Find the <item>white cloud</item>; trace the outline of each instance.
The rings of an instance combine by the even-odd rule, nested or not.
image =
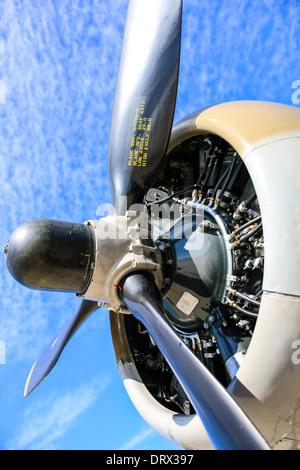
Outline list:
[[[194,111],[203,107],[230,100],[242,99],[271,100],[292,104],[290,98],[290,86],[292,81],[300,76],[300,64],[297,60],[300,24],[300,4],[293,1],[282,2],[264,1],[229,0],[225,2],[214,0],[203,2],[196,0],[190,0],[184,3],[183,16],[183,32],[179,94],[177,105],[177,113],[178,119]]]
[[[7,444],[8,450],[50,450],[56,448],[60,439],[65,436],[69,429],[75,424],[76,420],[94,404],[101,393],[105,392],[110,383],[110,378],[108,377],[93,380],[91,383],[83,385],[63,396],[57,397],[53,395],[45,401],[34,403],[28,408],[24,414],[23,420],[17,433]]]
[[[122,28],[125,21],[127,0],[117,0],[110,2],[106,0],[44,2],[40,4],[31,1],[15,2],[3,0],[0,5],[0,81],[6,84],[6,105],[0,105],[0,168],[0,248],[5,246],[11,232],[26,220],[40,217],[79,222],[96,218],[96,209],[101,202],[110,200],[110,190],[107,169],[107,152],[110,117],[122,40]],[[65,321],[74,313],[77,305],[73,295],[40,293],[23,288],[13,280],[6,269],[3,256],[0,260],[0,285],[5,286],[0,299],[0,339],[7,344],[8,361],[35,357],[56,330],[56,325]]]
[[[137,447],[141,447],[141,444],[145,441],[146,441],[155,436],[156,436],[156,434],[154,430],[150,428],[142,428],[138,433],[129,440],[124,443],[119,449],[120,450],[127,450],[136,449]]]

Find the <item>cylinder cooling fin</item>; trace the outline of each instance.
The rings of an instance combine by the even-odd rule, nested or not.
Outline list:
[[[163,258],[164,284],[162,289],[166,315],[195,354],[227,389],[261,431],[273,448],[298,448],[299,434],[289,417],[294,416],[298,407],[298,394],[299,368],[292,360],[291,347],[300,336],[299,318],[299,287],[297,242],[294,238],[298,233],[294,225],[297,209],[293,202],[298,191],[297,172],[299,156],[300,118],[298,110],[289,106],[260,102],[235,102],[215,106],[189,116],[174,127],[166,160],[158,178],[144,196]],[[194,417],[192,404],[177,383],[175,377],[146,329],[136,320],[124,317],[130,357],[140,381],[159,407],[184,418]],[[175,235],[182,229],[182,220],[202,235],[197,250],[188,250],[194,235],[190,232],[179,240]],[[200,425],[197,432],[201,435],[194,448],[209,448],[209,441]],[[190,442],[194,439],[187,426],[180,436]],[[166,424],[161,424],[160,433],[167,434]],[[149,415],[144,418],[155,428],[155,424]],[[274,341],[280,331],[280,340]],[[141,402],[138,409],[143,414]],[[203,263],[197,261],[199,255]]]
[[[262,292],[264,257],[264,240],[260,209],[255,190],[243,160],[228,142],[216,135],[210,134],[201,134],[183,141],[169,153],[162,171],[154,186],[145,193],[144,200],[153,228],[154,237],[162,255],[164,279],[163,291],[165,312],[169,320],[200,361],[210,370],[226,388],[231,383],[244,359],[253,334],[258,316]],[[156,402],[170,412],[192,418],[195,414],[192,403],[145,327],[132,316],[124,315],[122,319],[114,319],[125,327],[128,344],[125,355],[125,362],[133,362],[144,386]],[[210,447],[202,428],[202,447]],[[118,342],[115,335],[115,350]]]
[[[150,189],[144,196],[153,225],[157,230],[157,242],[163,254],[165,279],[164,292],[164,305],[167,316],[197,356],[225,386],[229,385],[243,360],[254,331],[261,301],[264,259],[264,244],[262,223],[259,205],[253,184],[244,163],[233,147],[218,135],[202,134],[183,141],[170,152],[155,187]],[[125,320],[133,357],[143,379],[158,401],[171,409],[190,415],[193,411],[187,396],[146,331],[133,317]]]

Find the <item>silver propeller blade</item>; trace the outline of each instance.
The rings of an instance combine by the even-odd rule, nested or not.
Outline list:
[[[125,303],[132,314],[144,324],[168,362],[190,398],[196,411],[204,425],[213,445],[216,449],[233,450],[270,450],[269,446],[254,425],[224,388],[197,358],[179,336],[165,316],[160,293],[151,277],[145,273],[133,273],[126,278],[122,285],[122,295]]]
[[[69,340],[87,318],[89,316],[98,309],[98,303],[93,301],[83,300],[74,316],[60,329],[56,335],[47,346],[39,358],[34,364],[29,375],[25,386],[24,395],[26,397],[43,381],[53,368],[57,362],[64,348]]]
[[[109,153],[109,169],[112,193],[112,203],[115,208],[120,204],[120,214],[135,203],[140,201],[141,194],[144,188],[151,183],[160,168],[168,145],[173,121],[177,92],[180,52],[182,8],[182,0],[130,0],[128,8],[118,79],[114,103],[110,134]],[[127,201],[119,202],[120,196],[127,196]]]

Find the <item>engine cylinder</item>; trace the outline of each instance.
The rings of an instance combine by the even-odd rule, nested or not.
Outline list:
[[[27,287],[44,290],[66,291],[80,293],[85,290],[90,280],[92,272],[92,266],[95,256],[95,247],[93,231],[88,225],[45,219],[38,219],[24,223],[14,231],[9,240],[5,249],[7,267],[14,278],[19,282]]]

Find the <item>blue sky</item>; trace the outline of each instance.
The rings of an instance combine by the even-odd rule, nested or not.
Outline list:
[[[79,222],[96,218],[97,207],[102,203],[110,203],[110,190],[107,171],[107,152],[110,121],[128,0],[0,0],[0,245],[4,247],[11,232],[21,223],[34,218],[48,218]],[[25,400],[23,396],[24,385],[31,367],[43,348],[76,309],[79,301],[74,295],[34,291],[18,285],[7,272],[3,256],[0,260],[0,363],[0,397],[0,449],[174,449],[173,445],[159,436],[140,417],[127,396],[118,372],[111,342],[108,313],[105,309],[100,310],[86,322],[68,345],[54,370],[36,391]],[[181,64],[175,121],[202,107],[226,101],[246,99],[276,101],[292,105],[293,82],[300,79],[300,2],[290,0],[209,0],[184,0]],[[5,362],[2,356],[5,345]]]

